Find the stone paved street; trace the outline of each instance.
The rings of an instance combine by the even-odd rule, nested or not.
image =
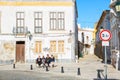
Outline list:
[[[43,73],[40,72],[28,71],[0,71],[0,80],[80,80],[75,78],[76,77],[69,76],[69,77],[65,75],[61,74],[59,74],[45,73],[41,72]]]
[[[35,65],[37,64],[33,64],[33,70],[30,70],[30,64],[16,64],[16,68],[14,69],[13,70],[13,65],[0,65],[0,80],[96,80],[98,75],[97,76],[97,71],[98,69],[102,69],[104,70],[104,65],[105,64],[100,62],[102,61],[95,56],[93,55],[87,55],[83,58],[79,59],[79,63],[55,63],[57,66],[53,68],[49,68],[49,70],[47,73],[45,68],[39,68]],[[118,71],[109,64],[108,65],[108,79],[111,80],[120,80],[120,71]],[[104,80],[104,72],[103,70],[103,74],[102,72],[100,76],[102,80],[103,78]],[[61,73],[61,69],[62,65],[64,69],[64,73]],[[78,68],[80,68],[80,75],[77,75]]]

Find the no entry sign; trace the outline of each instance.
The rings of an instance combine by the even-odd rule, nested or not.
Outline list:
[[[99,35],[100,39],[103,41],[109,41],[112,37],[112,35],[110,31],[108,30],[102,30]]]

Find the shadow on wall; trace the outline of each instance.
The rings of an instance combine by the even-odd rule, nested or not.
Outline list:
[[[99,42],[95,45],[94,54],[98,57],[102,59],[104,59],[103,50],[102,49],[102,45],[101,41]]]
[[[78,42],[78,58],[81,57],[83,57],[83,52],[84,44],[79,41]]]
[[[101,59],[102,59],[102,62],[104,62],[105,58],[104,56],[105,50],[104,46],[102,46],[102,41],[100,41],[96,43],[94,50],[94,54]],[[111,64],[111,55],[110,46],[108,46],[106,47],[107,59],[107,63],[110,64]]]

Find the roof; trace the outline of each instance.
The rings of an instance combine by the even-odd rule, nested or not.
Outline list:
[[[82,31],[93,32],[95,30],[92,28],[82,28],[78,27],[78,31]]]
[[[104,19],[106,15],[107,14],[111,11],[109,10],[104,10],[97,24],[96,29],[98,29],[98,28]]]

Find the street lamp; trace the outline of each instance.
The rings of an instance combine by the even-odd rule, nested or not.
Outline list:
[[[29,32],[28,30],[27,35],[29,39],[30,42],[32,39],[32,35],[30,31]]]
[[[29,30],[26,34],[29,39],[29,51],[30,63],[32,62],[31,59],[30,46],[30,41],[31,41],[33,36],[32,35],[30,31]],[[31,70],[34,69],[32,67],[32,63],[30,66]]]

